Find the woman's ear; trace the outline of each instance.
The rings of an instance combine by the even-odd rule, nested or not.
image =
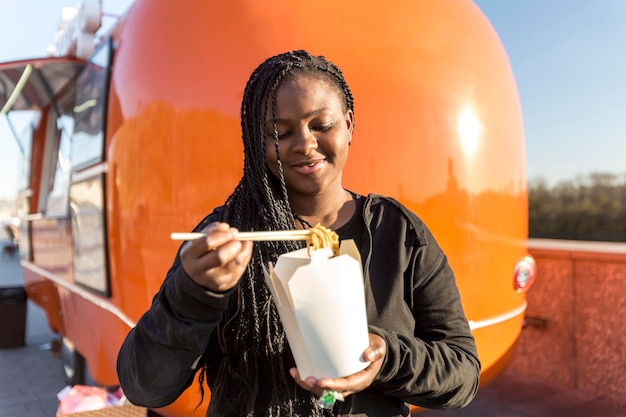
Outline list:
[[[352,110],[348,110],[345,115],[346,125],[348,133],[348,141],[350,145],[350,141],[351,142],[354,129],[354,114]]]

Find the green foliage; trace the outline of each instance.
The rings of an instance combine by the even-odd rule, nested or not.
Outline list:
[[[613,241],[626,242],[626,175],[620,175],[605,173],[593,173],[585,177],[579,177],[574,180],[563,181],[551,186],[543,177],[529,182],[529,236],[535,238],[545,238],[602,241]]]

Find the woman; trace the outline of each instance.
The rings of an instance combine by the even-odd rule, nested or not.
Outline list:
[[[463,311],[453,273],[431,233],[418,217],[393,199],[374,195],[365,197],[342,188],[342,175],[354,129],[354,100],[339,68],[322,58],[303,51],[292,51],[269,58],[252,73],[244,92],[241,115],[245,160],[243,178],[225,204],[206,217],[194,230],[206,232],[206,238],[184,243],[152,305],[125,340],[118,357],[118,371],[123,390],[132,403],[154,408],[170,404],[191,384],[196,375],[211,388],[210,416],[356,415],[369,416],[406,416],[410,412],[406,403],[433,408],[459,408],[469,403],[477,391],[480,368],[474,341]],[[238,230],[281,230],[308,228],[318,223],[337,232],[341,239],[355,239],[363,260],[370,347],[363,353],[370,366],[353,375],[335,379],[300,379],[270,293],[263,280],[262,265],[276,261],[278,255],[301,248],[297,241],[244,243],[235,239]],[[315,405],[323,390],[339,391],[344,397],[330,412]]]

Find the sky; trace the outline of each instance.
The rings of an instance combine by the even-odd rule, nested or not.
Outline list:
[[[626,0],[474,0],[495,28],[508,55],[516,81],[523,114],[527,156],[527,174],[530,179],[541,177],[552,183],[598,172],[626,175],[626,46]]]
[[[626,16],[626,0],[474,0],[493,25],[508,55],[517,86],[523,115],[526,144],[527,173],[529,180],[542,178],[552,183],[598,172],[626,175]],[[43,56],[53,42],[63,6],[75,6],[78,0],[0,0],[0,62]],[[0,198],[13,198],[15,193],[18,151],[4,118],[0,116]],[[104,0],[103,7],[105,13],[120,14],[129,0]]]

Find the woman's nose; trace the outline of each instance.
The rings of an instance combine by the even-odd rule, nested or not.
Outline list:
[[[294,146],[294,151],[302,153],[306,155],[311,151],[317,148],[318,144],[317,139],[313,133],[308,129],[302,129],[296,136],[296,140]]]

